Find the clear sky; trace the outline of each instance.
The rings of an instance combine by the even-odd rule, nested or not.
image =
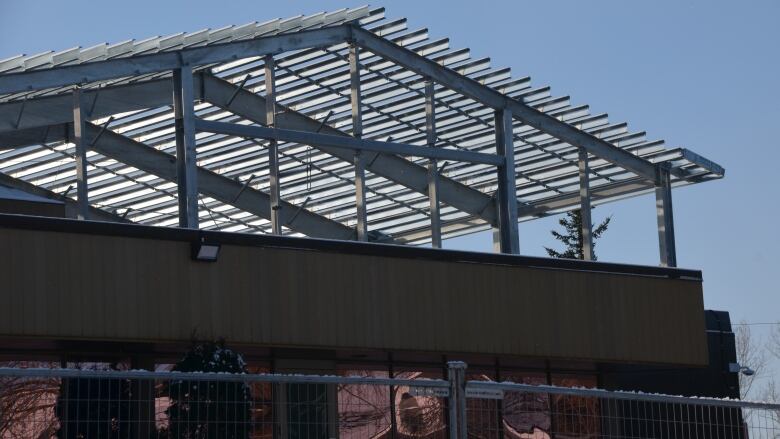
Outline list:
[[[433,36],[450,36],[452,47],[470,47],[474,56],[490,56],[495,67],[511,67],[515,77],[530,75],[534,85],[550,85],[554,95],[570,95],[574,104],[588,103],[594,113],[608,112],[612,121],[625,121],[635,130],[646,130],[650,139],[666,139],[668,146],[684,146],[726,167],[726,179],[674,191],[674,202],[679,266],[703,270],[706,307],[731,311],[733,321],[780,321],[780,289],[778,285],[780,234],[776,223],[780,214],[780,145],[777,140],[780,120],[780,1],[578,1],[386,1],[388,17],[408,17],[411,28],[428,27]],[[0,0],[0,60],[20,53],[29,54],[186,31],[357,6],[363,3],[339,1],[170,1]],[[613,214],[612,226],[596,248],[601,260],[655,265],[658,259],[654,198],[645,196],[596,208],[595,219]],[[554,245],[548,231],[555,226],[555,218],[520,224],[521,252],[541,256],[545,245]],[[485,233],[446,242],[445,246],[488,251],[492,238]]]

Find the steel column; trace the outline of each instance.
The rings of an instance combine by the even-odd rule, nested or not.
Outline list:
[[[657,166],[658,174],[655,191],[660,257],[661,266],[677,267],[673,215],[670,166],[667,164]]]
[[[579,155],[578,159],[579,167],[580,195],[581,228],[582,246],[582,256],[584,260],[594,260],[591,209],[591,198],[589,181],[590,173],[587,150],[583,148],[579,148]]]
[[[352,133],[355,138],[362,138],[362,115],[360,85],[360,72],[358,46],[351,45],[349,51],[349,64],[351,91],[350,95],[351,101],[353,131]],[[365,163],[359,150],[354,153],[355,177],[357,232],[357,239],[360,241],[368,241],[366,197],[365,180]]]
[[[498,167],[498,185],[497,198],[499,218],[498,222],[500,249],[501,253],[518,254],[519,248],[516,185],[513,132],[513,125],[512,112],[506,108],[495,111],[496,149],[497,154],[505,159],[503,165]]]
[[[459,361],[449,361],[447,364],[447,378],[450,384],[450,394],[448,399],[449,435],[449,439],[467,439],[468,435],[467,430],[466,401],[465,389],[466,385],[465,372],[467,367],[466,363]]]
[[[175,121],[175,128],[178,198],[179,208],[179,227],[198,229],[198,219],[198,195],[196,149],[194,103],[192,67],[187,65],[173,71],[173,101]]]
[[[269,191],[271,207],[271,233],[275,235],[281,235],[282,231],[279,210],[281,209],[278,155],[278,143],[276,139],[269,139],[268,153],[269,171]],[[275,127],[276,112],[275,81],[275,63],[273,55],[266,55],[265,58],[266,119],[269,127]]]
[[[491,231],[493,246],[493,251],[497,253],[501,253],[501,233],[499,228],[497,227],[493,227],[492,229],[491,227]]]
[[[78,207],[77,214],[77,218],[82,220],[89,219],[88,179],[87,145],[86,132],[86,116],[84,110],[85,101],[81,92],[81,88],[77,86],[73,91],[73,121],[74,131],[73,142],[75,145],[75,152]]]
[[[442,248],[440,209],[438,190],[439,173],[437,159],[431,158],[428,164],[428,195],[430,208],[431,228],[431,243],[434,248]],[[425,83],[425,101],[426,123],[426,132],[427,146],[430,148],[436,148],[435,107],[434,82],[429,79]]]

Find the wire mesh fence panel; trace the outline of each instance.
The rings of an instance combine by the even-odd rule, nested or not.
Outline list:
[[[614,438],[626,439],[655,438],[755,438],[780,439],[780,405],[764,403],[617,392],[590,389],[480,381],[463,382],[462,374],[450,381],[409,374],[396,378],[370,376],[320,376],[253,374],[199,373],[0,368],[0,439],[13,438],[204,438],[396,439],[419,438],[529,439]]]
[[[556,438],[560,439],[589,438],[641,439],[648,438],[692,438],[743,439],[747,438],[780,439],[780,405],[773,404],[703,398],[693,398],[561,387],[470,381],[466,386],[468,438],[503,438]]]
[[[448,381],[353,377],[284,375],[73,370],[69,369],[0,369],[0,438],[109,438],[113,439],[138,438],[297,438],[301,439],[360,438],[446,438],[445,410],[449,387]]]

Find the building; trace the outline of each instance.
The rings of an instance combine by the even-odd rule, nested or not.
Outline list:
[[[7,361],[118,363],[149,369],[176,361],[193,338],[222,338],[241,351],[257,371],[326,373],[360,371],[392,375],[442,376],[447,360],[466,360],[473,376],[522,382],[593,386],[622,383],[619,371],[630,367],[704,370],[710,365],[700,271],[676,267],[671,188],[723,178],[724,168],[690,150],[665,146],[564,98],[500,69],[421,30],[409,30],[404,19],[386,18],[384,9],[365,7],[309,16],[0,60],[0,240],[7,251],[0,254],[0,355]],[[648,193],[656,195],[660,259],[657,267],[523,256],[517,224],[581,207],[586,259],[592,259],[590,206]],[[441,250],[443,239],[493,228],[495,254]]]

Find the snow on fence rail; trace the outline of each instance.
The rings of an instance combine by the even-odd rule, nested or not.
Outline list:
[[[0,438],[141,438],[211,437],[238,438],[452,438],[674,438],[780,438],[780,404],[662,395],[488,381],[465,381],[465,363],[452,362],[448,380],[422,378],[419,374],[408,374],[400,378],[388,378],[380,375],[350,376],[202,373],[0,368]]]
[[[728,439],[761,438],[780,439],[780,404],[711,398],[689,397],[596,389],[574,388],[501,382],[469,381],[465,387],[465,396],[475,395],[465,404],[469,437],[490,438],[506,437],[513,438],[709,438]]]

